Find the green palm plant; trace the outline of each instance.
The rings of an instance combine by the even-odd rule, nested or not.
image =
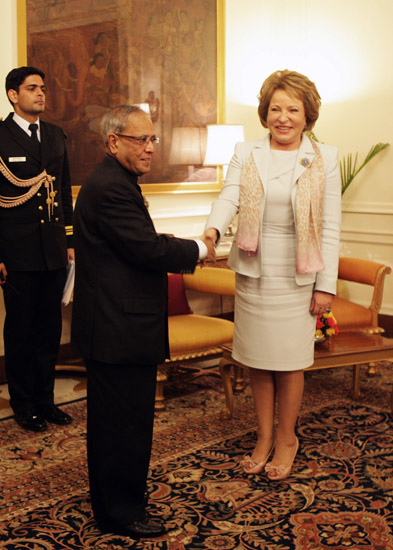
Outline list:
[[[357,168],[358,156],[357,152],[353,158],[352,153],[347,154],[344,158],[340,160],[341,190],[342,196],[353,180],[358,174],[374,157],[385,149],[391,144],[387,143],[378,143],[371,147],[367,155],[361,165]],[[315,134],[311,130],[306,134],[316,141],[319,141]]]
[[[361,165],[357,168],[358,153],[356,153],[353,159],[352,153],[347,154],[340,162],[340,170],[342,186],[342,196],[346,190],[349,186],[358,173],[378,154],[388,147],[390,143],[378,143],[371,147],[367,155]]]

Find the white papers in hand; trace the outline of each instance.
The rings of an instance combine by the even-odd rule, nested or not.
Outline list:
[[[67,274],[66,281],[63,293],[62,302],[63,305],[68,305],[71,299],[72,294],[74,286],[75,272],[75,262],[71,260],[67,269]]]

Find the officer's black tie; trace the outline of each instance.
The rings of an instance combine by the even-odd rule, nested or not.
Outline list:
[[[38,128],[38,124],[31,124],[29,125],[29,129],[31,132],[31,139],[37,148],[39,151],[40,149],[40,143],[38,139],[37,132]]]

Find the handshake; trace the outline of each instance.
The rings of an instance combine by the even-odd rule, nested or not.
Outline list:
[[[219,235],[217,230],[213,228],[208,228],[204,234],[201,238],[201,239],[205,244],[207,246],[208,252],[206,259],[207,260],[214,262],[216,258],[216,253],[215,251],[216,243],[218,239]]]

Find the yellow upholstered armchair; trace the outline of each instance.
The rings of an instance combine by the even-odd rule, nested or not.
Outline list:
[[[383,291],[385,276],[391,272],[391,268],[386,265],[363,259],[340,257],[338,279],[339,277],[338,295],[334,297],[332,305],[332,311],[337,320],[338,326],[340,332],[361,330],[373,333],[380,333],[385,331],[378,326],[378,314],[382,305]],[[363,306],[349,300],[340,295],[340,281],[346,281],[369,285],[373,288],[371,302],[368,307]]]
[[[186,290],[219,295],[235,296],[235,273],[229,269],[213,267],[198,267],[193,274],[177,275],[169,275],[169,315],[168,319],[169,339],[171,358],[164,363],[158,366],[156,398],[156,412],[165,409],[164,392],[164,387],[170,369],[177,366],[187,366],[222,356],[221,344],[233,341],[233,322],[225,319],[195,314],[190,311],[185,294]]]

